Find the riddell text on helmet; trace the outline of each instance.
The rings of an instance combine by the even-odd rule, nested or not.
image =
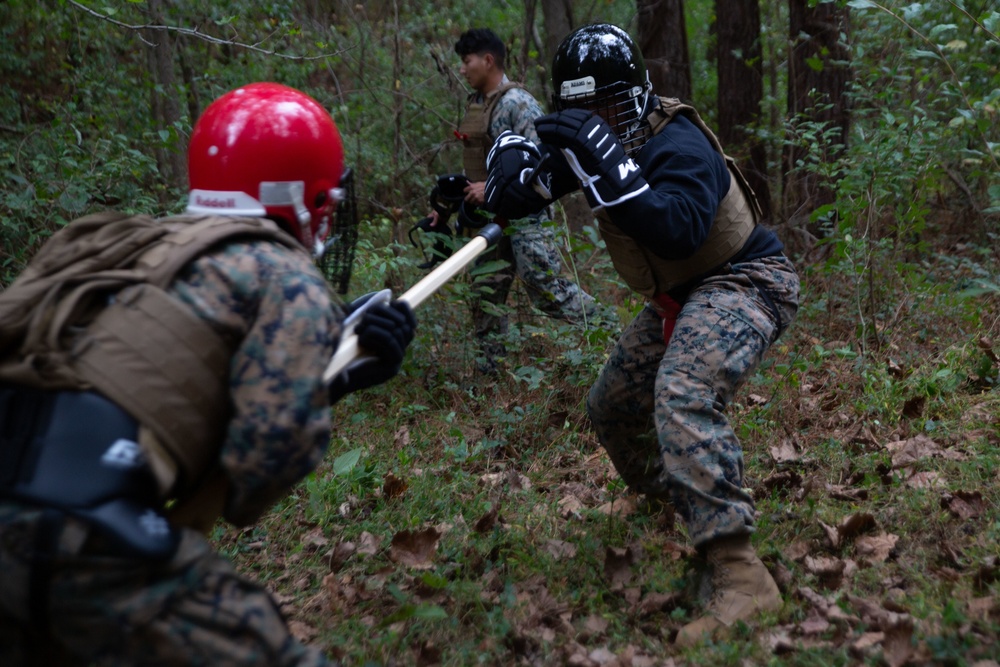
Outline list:
[[[227,198],[225,199],[196,196],[194,203],[199,206],[203,206],[213,208],[236,208],[236,202],[234,198]]]

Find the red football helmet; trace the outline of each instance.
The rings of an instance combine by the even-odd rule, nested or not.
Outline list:
[[[337,127],[328,112],[314,99],[298,90],[277,83],[254,83],[229,92],[210,104],[194,126],[188,151],[189,185],[188,213],[200,214],[277,217],[309,250],[318,251],[331,228],[331,217],[342,194],[339,185],[344,170],[343,147]]]

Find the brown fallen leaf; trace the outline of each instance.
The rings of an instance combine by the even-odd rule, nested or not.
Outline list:
[[[620,594],[625,603],[628,608],[632,608],[638,605],[642,596],[642,593],[640,589],[636,587],[628,587],[621,590]]]
[[[887,533],[882,533],[875,536],[863,536],[858,538],[855,543],[855,550],[857,555],[864,563],[868,564],[881,563],[888,559],[897,544],[899,537],[893,534]]]
[[[584,507],[583,503],[575,495],[567,495],[560,499],[557,503],[559,514],[563,519],[575,518],[579,518],[580,512]]]
[[[994,618],[1000,618],[1000,600],[994,596],[974,598],[968,601],[969,616],[984,621]]]
[[[1000,358],[993,350],[994,342],[990,337],[983,336],[978,339],[977,344],[980,350],[982,350],[987,357],[996,364],[1000,364]]]
[[[609,621],[603,617],[595,615],[589,615],[583,622],[583,629],[592,635],[603,635],[609,626]]]
[[[671,611],[677,607],[681,596],[678,592],[663,593],[654,591],[646,594],[641,600],[639,604],[639,612],[641,616],[647,616],[659,612]]]
[[[379,550],[380,538],[366,531],[363,531],[359,538],[358,542],[357,553],[363,555],[374,555]]]
[[[808,542],[800,540],[792,543],[785,548],[783,552],[784,556],[789,559],[796,562],[801,561],[811,550]]]
[[[941,498],[941,507],[959,519],[966,520],[979,517],[986,508],[986,504],[981,493],[977,491],[973,492],[957,491],[953,494],[944,494]]]
[[[837,528],[830,526],[820,520],[820,525],[824,532],[831,547],[831,548],[836,549],[840,547],[840,535]]]
[[[482,534],[490,532],[497,523],[498,517],[498,509],[494,507],[476,521],[474,525],[474,531],[477,533]]]
[[[481,476],[479,479],[484,485],[492,488],[502,483],[507,477],[506,473],[498,472],[496,473],[487,473]]]
[[[984,591],[993,583],[1000,580],[1000,565],[998,557],[994,556],[987,556],[979,565],[973,577],[973,584],[977,590]]]
[[[820,585],[827,589],[836,589],[840,587],[846,567],[846,563],[843,559],[828,557],[818,557],[806,556],[803,563],[807,571],[815,575]]]
[[[395,476],[392,472],[388,472],[384,480],[382,490],[383,496],[387,499],[394,499],[403,495],[408,490],[408,483],[402,479]]]
[[[430,527],[424,529],[413,531],[402,530],[393,536],[390,547],[389,558],[394,562],[415,569],[431,569],[433,565],[433,560],[441,534],[436,528]]]
[[[798,487],[802,484],[802,476],[797,472],[789,470],[785,470],[770,475],[762,480],[761,484],[767,489],[772,491],[779,490],[786,490]]]
[[[318,631],[310,625],[298,620],[292,620],[288,622],[288,628],[293,637],[304,643],[308,643],[318,635]]]
[[[441,648],[437,646],[432,640],[426,640],[415,648],[416,658],[416,663],[417,667],[429,667],[440,664],[443,656]]]
[[[529,479],[512,468],[508,471],[507,480],[508,484],[511,490],[514,491],[531,490],[532,485]]]
[[[292,607],[294,602],[296,601],[296,597],[292,595],[283,594],[275,592],[272,592],[272,597],[279,607],[286,608]]]
[[[563,428],[569,416],[569,412],[566,410],[554,411],[548,415],[548,424],[555,428]]]
[[[826,535],[831,547],[837,549],[860,534],[872,530],[877,526],[874,516],[868,513],[857,513],[846,517],[835,527],[829,526],[821,521],[819,522]]]
[[[597,665],[608,665],[616,659],[616,655],[605,647],[600,647],[593,650],[586,656],[589,660]]]
[[[895,469],[907,467],[923,459],[930,458],[941,458],[953,460],[965,460],[966,456],[954,450],[946,449],[926,435],[921,434],[909,439],[887,443],[885,447],[891,454],[892,465]]]
[[[881,644],[884,640],[885,634],[881,632],[865,632],[856,640],[851,645],[851,649],[856,655],[863,656],[868,655],[870,650]]]
[[[611,590],[621,590],[627,582],[628,583],[632,576],[632,566],[635,562],[635,555],[630,547],[622,549],[618,548],[608,547],[606,550],[604,569],[605,576],[609,583]]]
[[[867,500],[869,494],[867,489],[850,487],[841,485],[834,485],[826,484],[826,491],[832,498],[845,501],[852,502]]]
[[[857,513],[847,517],[839,524],[837,529],[841,540],[850,540],[861,534],[869,531],[875,528],[877,524],[873,515],[869,513]]]
[[[336,544],[332,549],[327,552],[326,556],[328,559],[329,569],[332,573],[338,571],[349,558],[356,553],[357,549],[356,545],[352,542],[347,541]]]
[[[795,592],[797,596],[825,615],[827,609],[835,602],[806,586],[798,587]]]
[[[777,584],[780,591],[785,592],[789,590],[793,583],[795,578],[791,569],[785,565],[783,561],[778,560],[772,563],[768,563],[768,567],[776,584]]]
[[[799,633],[805,636],[814,635],[819,635],[824,633],[831,628],[831,624],[824,618],[813,614],[798,624]]]
[[[632,496],[626,496],[617,498],[598,507],[597,511],[602,514],[622,518],[629,516],[637,511],[637,500]]]
[[[801,456],[795,442],[790,438],[786,438],[776,445],[769,447],[768,451],[775,463],[787,463],[797,461]]]
[[[554,539],[549,539],[546,543],[545,549],[554,559],[559,560],[567,558],[571,558],[575,556],[577,552],[577,547],[573,544],[562,540]]]
[[[779,628],[765,632],[760,639],[761,645],[768,649],[773,655],[783,655],[794,652],[796,649],[795,641],[791,638],[791,626],[784,626],[783,628]]]
[[[889,622],[883,630],[885,634],[885,638],[883,642],[883,659],[891,667],[901,667],[907,663],[914,652],[913,640],[913,618],[905,615],[892,614]]]
[[[329,539],[323,535],[322,528],[317,526],[308,533],[303,540],[303,546],[308,550],[318,549],[324,547],[329,543]]]
[[[926,402],[926,397],[922,396],[907,398],[902,407],[901,416],[908,419],[915,419],[919,417],[923,414]]]
[[[945,487],[945,482],[939,473],[932,471],[926,471],[924,472],[918,472],[911,475],[904,481],[904,485],[910,488],[921,489],[933,489]]]
[[[331,611],[336,612],[342,607],[340,594],[341,588],[340,582],[336,574],[330,573],[323,577],[322,582],[322,590],[326,592],[327,597],[327,601]]]

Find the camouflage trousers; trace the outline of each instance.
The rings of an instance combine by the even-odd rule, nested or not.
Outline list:
[[[491,333],[507,333],[507,317],[496,307],[505,304],[516,275],[523,282],[534,306],[547,315],[573,322],[583,322],[595,314],[594,299],[575,283],[562,276],[562,259],[551,228],[537,220],[531,219],[517,222],[513,232],[505,234],[495,247],[476,260],[477,267],[487,262],[504,261],[505,267],[477,278],[475,282],[477,297],[473,307],[473,322],[477,337],[482,338]]]
[[[264,589],[237,574],[228,562],[215,553],[202,535],[185,528],[179,549],[170,561],[153,563],[113,556],[97,537],[91,537],[85,524],[55,512],[0,503],[0,665],[121,666],[319,666],[332,664],[316,649],[307,647],[291,636],[276,603]]]
[[[743,450],[724,412],[742,383],[754,372],[768,349],[794,318],[798,305],[799,279],[790,262],[783,257],[770,257],[727,266],[723,271],[701,282],[685,299],[668,346],[664,343],[661,317],[647,305],[624,331],[588,395],[587,410],[600,441],[624,481],[637,492],[670,499],[685,525],[695,547],[720,537],[747,534],[753,531],[755,505],[744,488]]]

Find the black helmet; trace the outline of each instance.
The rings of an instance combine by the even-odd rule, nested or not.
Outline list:
[[[611,125],[628,152],[641,148],[648,133],[641,131],[650,107],[650,82],[641,52],[628,34],[617,26],[604,23],[581,27],[566,37],[557,50],[552,66],[553,92],[553,106],[557,110],[575,107],[596,111]]]

